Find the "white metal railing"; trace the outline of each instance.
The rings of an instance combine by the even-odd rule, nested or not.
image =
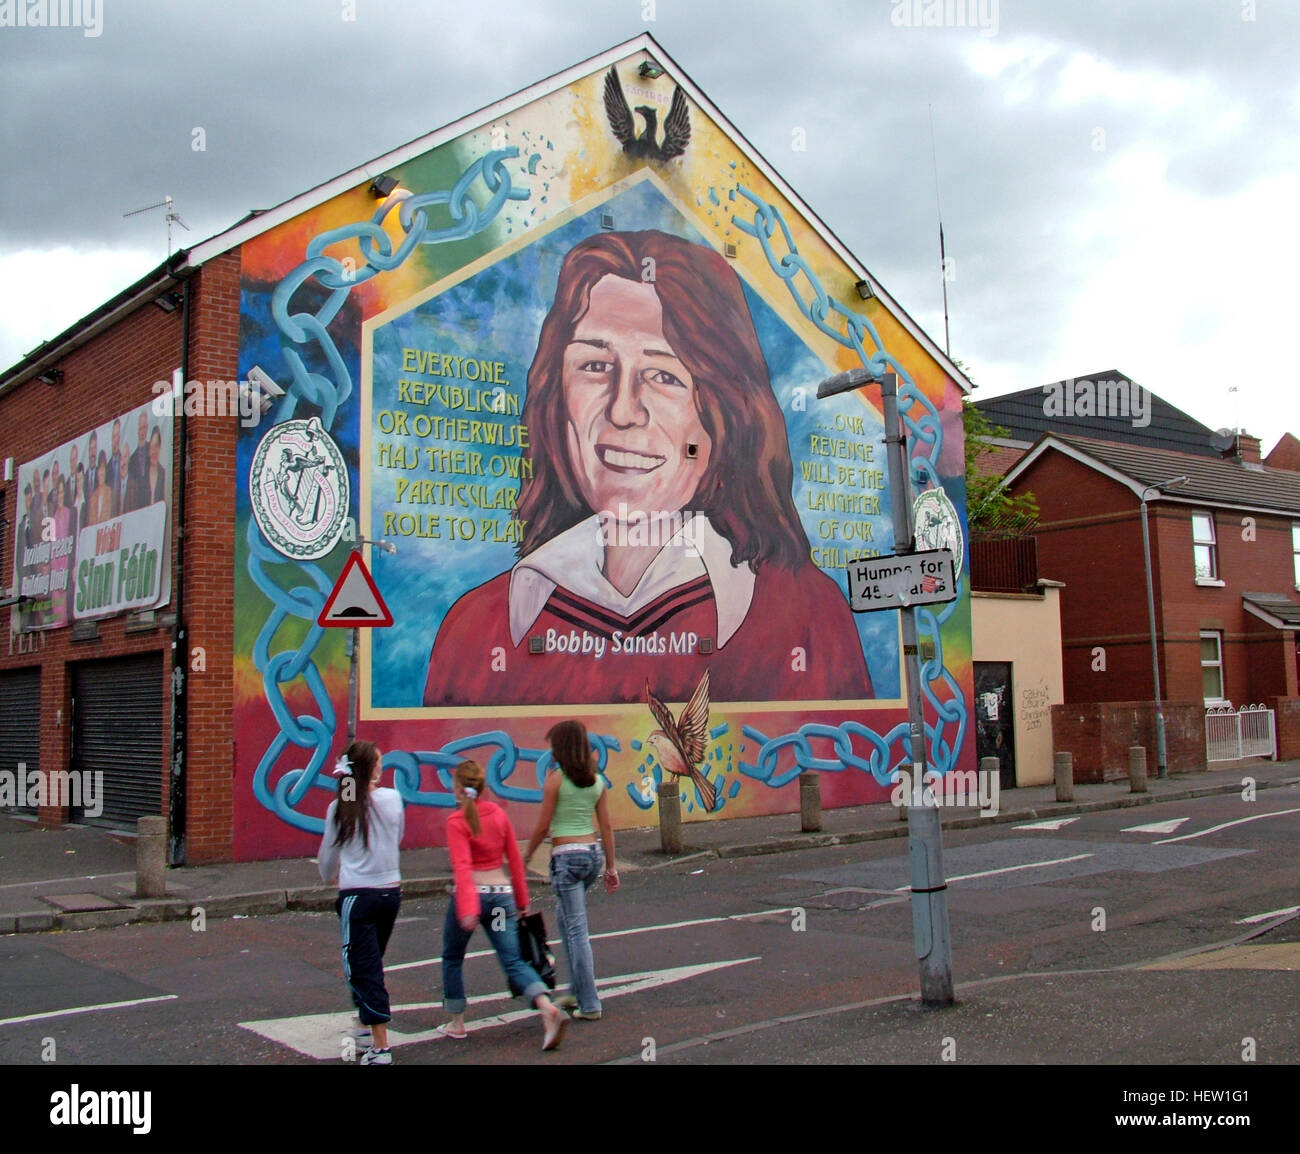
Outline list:
[[[1206,730],[1207,762],[1221,762],[1253,757],[1276,758],[1274,712],[1263,705],[1250,705],[1235,709],[1229,704],[1207,708],[1205,720]]]

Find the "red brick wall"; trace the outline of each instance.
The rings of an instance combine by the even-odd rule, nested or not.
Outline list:
[[[1272,697],[1265,700],[1267,707],[1274,710],[1277,747],[1277,756],[1279,760],[1288,760],[1300,758],[1300,696]]]
[[[3,506],[7,522],[0,551],[0,580],[7,589],[13,582],[14,524],[19,520],[22,483],[21,465],[153,398],[155,381],[168,380],[181,359],[181,312],[167,314],[147,302],[94,340],[62,358],[56,365],[65,374],[62,383],[52,387],[33,380],[0,395],[0,456],[15,458],[15,480],[4,485]],[[71,627],[46,631],[37,653],[41,669],[41,767],[46,770],[67,769],[70,760],[72,662],[163,651],[164,685],[170,677],[170,630],[161,627],[144,633],[128,633],[126,615],[98,621],[98,639],[73,643]],[[3,610],[5,639],[0,646],[0,670],[32,665],[32,655],[18,655],[18,642],[8,630],[8,610]],[[43,823],[56,824],[67,820],[67,808],[45,807],[40,814]],[[165,800],[168,749],[160,749],[159,770]],[[159,701],[165,732],[169,732],[169,699],[164,694]]]
[[[1072,754],[1074,780],[1082,784],[1127,778],[1129,746],[1140,745],[1146,749],[1148,775],[1154,777],[1157,770],[1157,747],[1154,703],[1137,701],[1054,705],[1052,709],[1053,753],[1068,752]],[[1206,768],[1204,710],[1201,702],[1168,702],[1163,705],[1166,736],[1167,771],[1171,773],[1195,771]]]
[[[1047,453],[1016,482],[1015,491],[1033,491],[1040,506],[1039,569],[1042,576],[1063,581],[1061,605],[1065,702],[1142,700],[1154,698],[1139,500],[1127,487],[1059,453]],[[1242,609],[1243,591],[1291,592],[1295,588],[1289,518],[1255,515],[1253,524],[1243,525],[1244,513],[1215,511],[1218,569],[1224,587],[1197,586],[1194,574],[1191,505],[1154,500],[1149,506],[1162,698],[1202,700],[1201,630],[1222,631],[1225,695],[1237,705],[1296,691],[1295,637],[1268,626]]]
[[[1015,491],[1033,491],[1039,504],[1038,559],[1040,576],[1066,582],[1060,594],[1065,702],[1139,699],[1153,695],[1141,527],[1136,515],[1137,503],[1130,489],[1059,453],[1048,453],[1015,484]]]
[[[1215,525],[1218,574],[1225,586],[1199,586],[1194,582],[1191,505],[1173,506],[1161,520],[1159,548],[1163,563],[1158,594],[1163,600],[1168,690],[1169,697],[1196,698],[1202,693],[1199,647],[1201,629],[1223,632],[1225,696],[1236,705],[1258,702],[1266,695],[1287,692],[1287,668],[1295,679],[1294,641],[1244,610],[1241,597],[1244,591],[1286,593],[1295,590],[1290,518],[1211,510]],[[1253,518],[1253,524],[1243,524],[1244,518]]]
[[[205,646],[207,671],[190,680],[189,773],[189,849],[191,862],[229,859],[231,839],[231,745],[233,505],[236,417],[189,417],[189,490],[184,612],[191,625],[191,645]],[[167,381],[181,364],[182,312],[165,313],[147,302],[56,364],[65,376],[60,386],[48,386],[33,380],[0,395],[0,457],[14,457],[16,467],[155,397],[154,382]],[[21,652],[13,635],[0,644],[0,670],[41,665],[41,767],[51,771],[69,766],[72,667],[75,662],[161,651],[165,684],[158,703],[164,734],[158,765],[165,814],[169,809],[171,629],[166,623],[176,606],[178,587],[173,580],[171,603],[156,612],[161,624],[145,632],[127,632],[127,614],[98,621],[98,639],[73,642],[71,627],[49,630],[23,643],[37,645],[35,654]],[[236,379],[240,260],[235,252],[207,264],[190,287],[195,304],[191,332],[190,380]],[[6,526],[0,548],[0,584],[12,584],[14,531],[21,492],[21,472],[14,481],[1,485]],[[173,513],[179,512],[179,484],[184,473],[178,438],[173,447]],[[67,821],[67,809],[45,808],[39,816],[47,825]],[[172,556],[177,556],[177,517],[173,515]]]

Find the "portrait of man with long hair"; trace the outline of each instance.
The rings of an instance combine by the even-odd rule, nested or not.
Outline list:
[[[469,591],[451,607],[437,634],[428,666],[424,705],[627,703],[643,700],[647,681],[662,700],[685,701],[707,668],[716,701],[859,700],[874,695],[857,630],[842,589],[815,565],[792,496],[793,472],[787,430],[739,277],[721,254],[662,231],[600,232],[577,243],[565,257],[529,372],[522,418],[529,440],[515,515],[520,527],[519,559],[512,569]]]

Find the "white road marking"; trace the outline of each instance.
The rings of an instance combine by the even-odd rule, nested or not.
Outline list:
[[[328,1013],[238,1023],[241,1027],[316,1060],[341,1059],[345,1032],[355,1024],[349,1013]],[[755,956],[613,976],[596,980],[603,1000],[640,992],[762,959]],[[536,1016],[536,1009],[526,1008],[466,1021],[467,1031],[489,1029]],[[389,1045],[394,1048],[423,1042],[447,1040],[437,1029],[405,1033],[389,1026]],[[440,1008],[441,1002],[392,1006],[394,1012]],[[509,1001],[509,994],[502,993],[468,999],[472,1004],[488,1001]]]
[[[1064,826],[1079,820],[1079,817],[1065,817],[1018,825],[1012,828],[1020,830],[1029,830],[1058,831]]]
[[[984,871],[951,877],[946,879],[948,884],[966,880],[970,880],[1028,869],[1039,868],[1082,860],[1095,856],[1092,852],[1048,861],[1036,862]],[[896,888],[894,892],[907,892],[912,888],[908,885]]]
[[[1300,813],[1300,808],[1290,809],[1259,814],[1223,823],[1198,832],[1166,839],[1152,843],[1158,845],[1194,839],[1238,825],[1275,816],[1282,816],[1296,813]]]
[[[1172,833],[1190,819],[1183,817],[1123,829],[1122,832],[1156,833],[1165,834]]]
[[[591,941],[608,939],[661,931],[734,921],[739,921],[795,912],[795,907],[785,907],[744,914],[730,915],[638,927],[589,935]],[[385,966],[385,973],[426,967],[441,964],[441,958],[437,957]],[[466,953],[466,959],[494,956],[494,950],[488,949]],[[558,938],[547,943],[558,948],[561,944]]]
[[[1253,924],[1263,922],[1278,917],[1289,915],[1300,911],[1300,906],[1293,906],[1254,915],[1239,920],[1234,924]]]
[[[123,1008],[176,999],[180,996],[172,994],[100,1004],[90,1005],[4,1019],[0,1019],[0,1026],[22,1023],[93,1012]]]

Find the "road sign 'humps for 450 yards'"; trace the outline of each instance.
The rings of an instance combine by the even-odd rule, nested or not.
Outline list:
[[[952,551],[945,549],[902,555],[865,559],[848,565],[850,608],[856,612],[897,609],[927,604],[949,602],[957,597]]]

